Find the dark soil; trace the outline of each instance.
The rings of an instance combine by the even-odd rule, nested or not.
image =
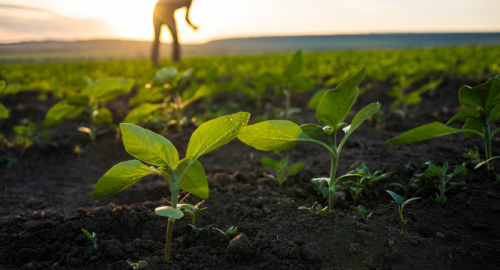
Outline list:
[[[298,210],[298,206],[310,206],[316,201],[325,206],[326,200],[309,179],[329,175],[330,158],[325,150],[314,144],[300,143],[294,148],[279,154],[259,152],[235,140],[228,145],[199,159],[207,172],[211,197],[202,205],[209,207],[196,217],[196,226],[211,225],[224,231],[233,226],[238,228],[235,236],[231,237],[214,230],[192,233],[190,217],[185,217],[177,222],[174,231],[172,261],[164,262],[163,257],[167,220],[154,214],[154,208],[169,204],[169,187],[161,177],[149,176],[111,198],[96,200],[90,196],[97,180],[116,163],[134,158],[126,153],[121,142],[113,132],[100,136],[94,144],[85,135],[75,130],[84,123],[83,118],[66,122],[51,130],[51,139],[46,143],[33,145],[24,151],[16,148],[2,148],[2,152],[18,159],[17,163],[0,162],[0,269],[132,269],[126,261],[146,261],[150,269],[500,269],[500,229],[496,225],[500,220],[500,187],[490,182],[485,168],[474,170],[470,168],[466,176],[458,176],[467,182],[468,189],[455,188],[449,191],[448,201],[437,205],[430,197],[437,191],[427,186],[411,193],[423,198],[405,207],[404,215],[409,221],[401,236],[398,213],[379,204],[391,204],[392,198],[384,191],[388,189],[403,194],[398,188],[388,184],[408,178],[407,166],[414,161],[421,163],[428,161],[440,166],[448,160],[452,166],[464,163],[462,155],[475,145],[484,153],[481,140],[467,139],[461,134],[443,137],[416,144],[397,146],[386,145],[386,140],[411,128],[435,121],[447,122],[459,105],[457,95],[458,88],[463,84],[476,85],[483,82],[468,82],[446,79],[433,96],[425,95],[422,104],[410,108],[408,120],[403,122],[397,115],[390,116],[379,131],[374,129],[375,123],[369,122],[353,134],[340,156],[338,176],[365,162],[372,171],[379,170],[393,172],[392,176],[363,191],[359,204],[374,212],[366,222],[350,206],[354,204],[345,188],[337,193],[335,209],[331,215],[323,216]],[[57,100],[49,95],[46,101],[38,101],[36,92],[24,92],[17,95],[3,97],[1,102],[12,109],[11,117],[0,126],[0,132],[12,137],[11,127],[27,116],[40,125],[46,112]],[[276,159],[287,155],[291,163],[303,162],[307,165],[281,187],[273,180],[262,176],[263,171],[270,172],[260,164],[260,158],[266,156]],[[373,82],[374,87],[358,97],[353,112],[372,102],[379,101],[387,112],[392,100],[386,94],[391,87],[388,83]],[[127,111],[127,97],[109,103],[117,125]],[[181,153],[185,152],[193,126],[181,136],[167,135]],[[293,105],[304,109],[312,92],[294,96]],[[97,234],[99,248],[93,251],[91,243],[82,232],[82,228]],[[250,111],[254,116],[263,113],[254,111],[251,101],[235,102],[242,111]],[[302,113],[306,122],[317,122],[311,109]],[[493,155],[499,155],[499,136],[493,142]],[[215,104],[224,104],[231,96],[220,96],[214,100]],[[86,152],[78,156],[72,152],[77,144]],[[185,201],[195,204],[201,200],[191,195]]]

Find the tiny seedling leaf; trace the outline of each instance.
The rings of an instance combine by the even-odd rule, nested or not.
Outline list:
[[[404,202],[404,198],[401,196],[389,190],[386,190],[393,198],[396,202],[397,204],[402,205]]]
[[[82,228],[82,232],[93,242],[94,240],[94,236],[93,238],[92,234],[90,234],[87,230],[83,229]]]
[[[184,215],[184,213],[180,210],[173,208],[169,206],[162,206],[164,207],[159,207],[155,209],[155,213],[160,216],[163,216],[175,219],[179,219],[183,217]]]
[[[266,166],[270,167],[276,170],[278,168],[278,164],[277,161],[274,160],[266,157],[262,157],[261,159],[261,163]]]
[[[305,164],[303,163],[298,163],[291,165],[288,170],[289,176],[293,176],[297,174],[299,170],[303,168]]]

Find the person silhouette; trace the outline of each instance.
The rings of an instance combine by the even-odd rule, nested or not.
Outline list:
[[[156,4],[154,10],[153,19],[155,39],[154,40],[151,58],[153,63],[157,67],[159,67],[159,49],[161,30],[163,24],[166,24],[171,34],[173,41],[172,61],[176,63],[180,61],[180,48],[176,23],[174,16],[175,10],[186,7],[187,9],[185,18],[187,22],[195,31],[199,28],[192,24],[189,18],[190,8],[192,4],[193,0],[159,0]]]

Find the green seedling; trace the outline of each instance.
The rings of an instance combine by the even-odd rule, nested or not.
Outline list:
[[[335,186],[338,182],[361,178],[363,177],[359,175],[345,175],[336,179],[337,166],[340,153],[348,137],[370,116],[379,111],[381,105],[378,103],[373,103],[365,107],[355,116],[350,125],[346,126],[347,125],[344,121],[357,97],[359,91],[358,87],[365,75],[365,68],[362,68],[360,71],[340,84],[335,89],[327,91],[323,96],[319,104],[316,112],[316,116],[319,121],[326,126],[322,127],[315,124],[308,124],[300,126],[290,121],[284,120],[273,120],[261,122],[253,125],[248,126],[237,136],[241,141],[259,150],[268,151],[272,150],[277,153],[291,148],[301,141],[313,142],[325,147],[331,156],[331,164],[330,177],[319,178],[318,182],[325,182],[328,184],[329,202],[329,209],[333,210],[333,195],[335,191]],[[341,129],[346,133],[338,146],[337,144],[337,131]],[[321,141],[311,138],[325,134],[329,141],[329,145]]]
[[[481,163],[480,157],[479,150],[477,146],[473,146],[475,147],[473,149],[469,149],[468,153],[462,155],[463,158],[467,160],[462,164],[465,167],[470,166],[474,167],[480,163]]]
[[[413,129],[387,141],[387,143],[401,145],[409,143],[422,141],[436,137],[462,132],[467,137],[478,136],[483,138],[485,146],[487,168],[490,175],[490,180],[494,181],[496,177],[495,175],[493,163],[491,162],[492,154],[491,142],[492,138],[500,129],[498,128],[492,132],[490,130],[490,123],[496,121],[500,118],[500,74],[492,78],[485,83],[475,87],[463,86],[459,89],[459,99],[460,103],[464,109],[459,112],[448,121],[446,125],[439,122],[435,122]],[[461,118],[466,118],[465,124],[459,129],[446,126]]]
[[[349,186],[349,193],[351,196],[353,200],[354,204],[356,204],[358,200],[361,196],[361,191],[362,193],[363,189],[364,188],[360,187],[360,184],[356,182],[351,182],[351,186]]]
[[[438,191],[434,200],[437,203],[444,203],[447,199],[446,192],[452,188],[459,185],[465,185],[465,181],[451,182],[452,178],[460,174],[466,175],[467,169],[463,166],[459,165],[454,168],[453,172],[448,174],[449,164],[447,161],[442,167],[440,167],[430,164],[428,170],[424,172],[423,176],[427,178],[430,185],[438,189]],[[437,177],[439,179],[436,183],[433,179]]]
[[[15,138],[10,142],[6,139],[4,139],[4,143],[9,147],[17,146],[22,147],[22,152],[21,157],[27,148],[34,144],[38,144],[42,143],[47,142],[49,138],[49,134],[48,130],[44,129],[28,119],[21,120],[21,124],[13,127],[13,130],[16,134]]]
[[[381,205],[382,206],[394,209],[398,212],[401,220],[401,229],[400,234],[404,234],[403,233],[404,228],[408,222],[408,220],[404,219],[403,216],[403,210],[406,205],[411,202],[422,198],[418,197],[417,197],[409,199],[405,201],[404,198],[397,194],[391,191],[387,190],[386,190],[392,197],[397,204],[398,206],[397,208]]]
[[[110,196],[120,192],[138,181],[146,175],[155,174],[164,176],[170,185],[171,195],[171,206],[158,207],[154,210],[157,215],[168,217],[168,221],[165,254],[165,260],[170,261],[172,235],[175,221],[183,217],[184,213],[179,209],[196,211],[195,206],[184,204],[178,204],[179,190],[183,190],[204,199],[208,198],[209,189],[205,172],[201,163],[197,160],[200,156],[211,152],[223,146],[236,137],[249,121],[250,113],[242,112],[236,114],[220,117],[202,124],[195,130],[190,139],[185,157],[180,161],[177,150],[169,140],[153,132],[131,124],[120,124],[123,141],[126,151],[137,159],[124,162],[117,164],[102,176],[96,185],[92,197],[101,198]],[[142,162],[153,165],[151,167],[144,164]]]
[[[373,211],[369,211],[365,209],[362,205],[358,205],[360,206],[355,207],[357,206],[352,206],[350,207],[360,212],[361,214],[362,219],[366,220],[367,219],[371,216],[372,212]]]
[[[403,189],[405,194],[404,198],[405,200],[408,196],[411,188],[414,189],[418,188],[422,185],[422,181],[421,181],[425,173],[429,168],[430,162],[427,162],[420,164],[416,162],[412,162],[412,163],[408,168],[412,173],[411,177],[409,181],[401,180],[400,179],[400,183],[390,183],[389,185],[397,186]]]
[[[333,211],[329,210],[328,211],[328,206],[323,207],[323,206],[316,201],[311,207],[308,207],[302,206],[297,209],[302,210],[308,210],[310,214],[314,214],[315,210],[317,214],[322,215],[326,215]]]
[[[72,119],[84,112],[88,116],[89,122],[89,127],[83,126],[78,128],[79,131],[87,134],[92,141],[95,141],[98,135],[108,132],[110,130],[98,130],[97,125],[102,124],[108,124],[112,123],[112,115],[110,110],[103,106],[104,103],[112,100],[119,95],[127,95],[132,89],[135,82],[131,79],[122,79],[116,78],[114,79],[109,79],[97,82],[92,82],[88,79],[88,86],[82,92],[67,92],[65,99],[55,104],[48,112],[45,117],[44,124],[45,127],[52,127],[60,125],[63,120]]]
[[[237,227],[233,227],[233,226],[228,229],[229,230],[223,231],[218,228],[215,228],[213,229],[221,233],[230,237],[232,237],[236,234],[237,230]]]
[[[227,91],[226,87],[216,84],[204,85],[200,86],[192,82],[193,76],[193,69],[188,69],[181,74],[176,68],[163,68],[157,72],[151,83],[140,89],[136,97],[131,102],[140,103],[140,105],[131,110],[124,120],[125,123],[137,124],[143,121],[158,119],[162,119],[165,134],[169,126],[174,125],[178,131],[182,132],[182,127],[189,122],[184,115],[184,111],[185,107],[197,100]]]
[[[363,164],[356,168],[355,170],[348,172],[348,174],[353,174],[360,175],[363,177],[358,180],[364,187],[371,187],[373,183],[377,182],[381,180],[386,179],[392,175],[392,173],[390,172],[385,173],[381,170],[376,171],[372,174],[367,166],[366,166],[364,162]]]
[[[189,206],[182,206],[178,209],[181,210],[184,214],[188,214],[192,219],[192,226],[195,228],[194,226],[195,224],[196,215],[200,212],[207,209],[209,207],[205,207],[200,209],[199,206],[205,201],[201,201],[201,202],[195,205],[193,209]]]
[[[408,89],[410,88],[412,84],[420,80],[422,76],[415,76],[411,78],[402,75],[397,78],[399,85],[394,86],[390,92],[389,90],[389,96],[396,100],[391,104],[391,111],[400,115],[402,119],[406,119],[409,105],[410,106],[419,104],[422,100],[421,95],[429,90],[433,90],[442,83],[442,80],[435,80],[428,83],[424,85],[417,90],[407,93]]]
[[[5,118],[9,118],[10,111],[1,103],[0,104],[0,119],[2,118],[7,119]],[[6,84],[4,81],[0,81],[0,97],[6,94],[4,92],[5,87],[6,89]]]
[[[133,269],[139,269],[146,268],[148,266],[147,262],[143,261],[140,261],[135,263],[127,260],[127,262],[131,267],[132,265]]]
[[[93,249],[96,250],[97,250],[97,237],[94,231],[91,235],[87,230],[83,229],[82,228],[82,232],[92,241],[93,245]]]
[[[293,176],[297,174],[300,169],[304,167],[304,163],[297,163],[292,165],[288,167],[287,165],[288,161],[288,157],[285,157],[278,162],[278,161],[266,157],[262,157],[264,158],[261,158],[261,163],[266,166],[273,168],[275,171],[275,176],[271,175],[268,175],[264,173],[265,175],[278,181],[279,182],[279,186],[282,186],[283,182],[286,181],[289,176]]]
[[[197,227],[191,224],[187,224],[192,228],[193,231],[200,232],[205,230],[207,231],[211,231],[209,230],[213,227],[210,225],[208,225],[204,227]]]

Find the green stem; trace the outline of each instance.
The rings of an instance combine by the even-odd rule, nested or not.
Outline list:
[[[334,192],[331,188],[330,190],[331,184],[332,186],[335,181],[338,162],[338,154],[339,154],[336,149],[336,130],[334,130],[332,134],[329,137],[330,145],[330,149],[334,149],[331,151],[335,153],[336,154],[332,155],[331,169],[329,187],[329,210],[332,211],[333,209],[333,200]]]
[[[489,116],[486,116],[484,120],[483,127],[484,138],[486,155],[486,160],[487,160],[491,159],[492,155],[491,142],[491,136],[489,122]],[[488,161],[487,163],[487,167],[491,181],[494,181],[495,179],[494,167],[492,161]]]
[[[88,111],[90,115],[90,128],[91,132],[89,135],[92,142],[95,142],[96,138],[97,129],[95,123],[95,117],[94,112],[92,108],[92,106],[88,106]]]
[[[166,240],[165,253],[165,261],[170,261],[171,250],[171,246],[173,230],[175,222],[175,219],[171,218],[168,219],[167,232]],[[171,189],[172,189],[172,200],[171,207],[176,209],[177,208],[178,198],[178,188],[175,183],[176,183],[177,178],[172,175]]]

